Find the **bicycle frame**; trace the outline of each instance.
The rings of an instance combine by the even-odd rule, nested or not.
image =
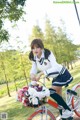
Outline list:
[[[65,91],[65,96],[66,102],[69,107],[72,105],[71,104],[72,98],[75,96],[72,94],[68,93],[67,92],[67,87],[65,85],[66,90]],[[52,102],[49,98],[47,102],[47,103],[52,106],[58,109],[62,109],[64,108],[58,105],[58,104],[53,101]],[[78,84],[77,84],[71,89],[74,91],[76,87]],[[43,85],[45,85],[45,78],[47,77],[44,77],[43,80]],[[72,106],[71,109],[73,111],[76,109],[78,108],[76,106],[73,110],[72,108]],[[80,98],[76,96],[79,102]],[[70,97],[68,99],[68,94],[69,94]],[[48,80],[49,80],[49,79],[48,78]]]
[[[40,106],[36,109],[36,111],[26,120],[33,120],[30,118],[34,117],[34,113],[37,114],[38,114],[38,111],[41,111],[40,118],[42,120],[43,120],[43,115],[45,112],[45,120],[48,120],[47,116],[48,117],[47,115],[50,110],[45,106],[47,105],[42,105]],[[58,104],[54,101],[48,98],[47,99],[46,103],[56,108],[57,109],[59,109],[60,108]],[[53,114],[54,113],[49,113],[51,114],[53,119],[51,120],[56,120]]]
[[[51,111],[45,106],[47,105],[41,105],[41,106],[37,108],[37,110],[33,113],[36,113],[37,115],[38,111],[41,111],[42,114],[40,115],[41,117],[40,116],[41,120],[43,120],[43,113],[45,113],[45,120],[48,120],[47,115],[48,114],[48,110]],[[58,109],[62,109],[63,111],[63,107],[58,105],[57,103],[49,98],[47,98],[46,103],[50,105],[54,108]],[[75,95],[70,95],[70,97],[69,104],[72,99],[72,97]],[[72,107],[71,109],[73,112],[76,108],[77,109],[77,107],[73,109]],[[31,115],[28,120],[33,120],[31,119],[30,119],[32,115]],[[52,120],[56,120],[54,119],[56,118],[52,119]],[[67,95],[67,94],[66,93],[66,95]],[[80,99],[80,98],[79,97],[79,99]],[[70,105],[71,105],[71,104],[70,103]],[[54,115],[54,114],[53,113],[53,115]],[[71,120],[71,119],[70,118],[70,120]]]
[[[44,112],[45,109],[46,119],[44,120],[47,120],[47,113],[48,109],[45,105],[43,106],[43,105],[39,107],[41,108],[39,108],[35,111],[40,110],[42,110]],[[42,118],[41,117],[41,119],[42,119]]]
[[[77,109],[78,105],[78,104],[80,101],[80,97],[76,96],[77,100],[77,103],[74,109],[73,109],[71,104],[72,100],[72,98],[75,96],[73,94],[68,93],[67,95],[67,88],[66,90],[66,102],[69,107],[71,106],[71,110],[73,111]],[[57,109],[63,109],[63,107],[58,105],[56,102],[50,99],[48,99],[47,102],[48,104]],[[68,96],[68,94],[70,95],[70,96],[69,100],[67,96]]]
[[[76,96],[77,99],[77,103],[76,106],[73,107],[72,104],[73,97],[75,96],[74,94],[70,93],[67,94],[67,90],[68,90],[66,87],[65,94],[66,102],[71,109],[73,113],[74,111],[76,114],[75,110],[77,110],[79,101],[80,101],[80,97]],[[46,103],[52,106],[53,108],[60,109],[64,110],[65,109],[61,106],[60,106],[54,101],[49,98],[48,97]],[[37,114],[39,110],[42,112],[44,112],[46,116],[46,119],[44,120],[47,120],[48,109],[49,110],[46,106],[47,105],[42,105],[36,110]],[[74,86],[71,90],[75,91],[75,89],[78,85],[78,84]],[[44,83],[42,83],[45,87],[45,77],[43,80]],[[27,120],[31,120],[33,119],[29,119]],[[55,120],[55,119],[56,118],[52,119]],[[69,99],[68,97],[69,94]],[[34,111],[34,113],[35,113],[35,112]],[[54,115],[54,114],[53,113],[53,115]],[[77,116],[78,116],[78,115],[77,114]],[[80,118],[80,115],[79,116]],[[29,116],[29,118],[30,118],[30,117]],[[42,120],[43,120],[43,119],[42,118]],[[70,118],[70,120],[71,120],[71,119]]]
[[[45,116],[46,114],[45,120],[47,120],[47,112],[49,109],[44,105],[43,105],[37,110],[42,110],[44,112],[45,110]],[[42,118],[40,119],[42,120]]]

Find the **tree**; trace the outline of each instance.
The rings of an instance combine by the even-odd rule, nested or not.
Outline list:
[[[23,9],[24,4],[25,6],[25,1],[27,0],[0,0],[0,43],[5,40],[8,41],[9,37],[9,36],[8,32],[4,29],[3,28],[4,24],[3,24],[6,19],[10,20],[11,22],[14,21],[18,21],[20,19],[24,12]]]
[[[43,40],[44,39],[44,35],[41,29],[38,25],[34,25],[32,29],[32,34],[30,35],[29,40],[31,41],[36,38],[39,38]]]
[[[15,21],[19,20],[19,17],[20,19],[23,13],[24,13],[23,8],[24,5],[26,0],[9,0],[11,1],[7,0],[0,0],[0,19],[4,21],[4,20],[8,18],[10,21]]]
[[[22,54],[18,51],[14,50],[5,50],[7,51],[2,52],[4,51],[0,52],[0,77],[1,75],[0,80],[0,84],[6,84],[6,88],[7,88],[6,90],[9,96],[10,92],[10,90],[14,88],[10,88],[10,84],[8,83],[14,83],[14,85],[17,92],[17,88],[20,87],[18,83],[17,85],[18,81],[21,81],[26,84],[27,81],[27,85],[29,81],[29,77],[28,77],[30,73],[30,70],[31,64],[29,60],[28,55],[30,53]],[[21,83],[20,85],[22,85]],[[25,81],[22,81],[23,80]]]
[[[58,48],[57,51],[58,49],[57,53],[58,51],[58,55],[57,58],[58,56],[58,61],[61,63],[65,63],[66,64],[67,62],[67,66],[69,69],[69,62],[70,64],[72,60],[73,61],[75,58],[76,60],[76,56],[75,52],[77,48],[76,45],[73,44],[71,40],[67,37],[66,33],[62,31],[63,30],[59,27],[58,26],[57,38],[57,42],[59,50]]]
[[[45,43],[47,48],[49,48],[53,51],[55,55],[57,54],[56,47],[56,33],[54,28],[51,23],[48,19],[46,19],[45,24],[45,36],[44,34],[45,38],[44,43]]]
[[[48,19],[47,19],[45,23],[45,41],[44,41],[47,48],[51,48],[49,49],[52,50],[55,56],[57,61],[60,63],[65,63],[69,69],[69,63],[72,63],[72,60],[76,59],[76,55],[75,52],[77,49],[77,48],[67,36],[66,32],[65,31],[65,27],[63,27],[63,29],[59,27],[58,26],[58,30],[56,32],[55,29],[52,25]]]
[[[9,96],[10,97],[11,97],[9,87],[7,75],[6,70],[6,66],[4,53],[1,53],[0,55],[0,59],[2,71],[4,76],[4,78],[6,82],[7,92]]]
[[[3,23],[1,19],[0,22],[0,44],[2,41],[6,41],[4,40],[8,41],[9,37],[9,35],[7,31],[3,28],[2,29]]]

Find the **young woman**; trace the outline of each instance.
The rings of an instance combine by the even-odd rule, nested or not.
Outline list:
[[[71,116],[72,113],[70,109],[64,101],[61,96],[62,92],[62,86],[68,85],[73,79],[73,78],[67,69],[60,64],[57,63],[55,58],[53,54],[50,50],[44,48],[44,47],[43,43],[41,39],[34,39],[31,44],[31,51],[29,55],[29,59],[34,62],[32,62],[32,67],[30,73],[31,79],[34,80],[38,81],[43,74],[49,76],[47,77],[52,77],[53,79],[52,83],[52,87],[50,89],[51,92],[53,89],[54,93],[55,94],[50,94],[51,97],[55,100],[56,100],[59,105],[63,106],[65,110],[66,110],[62,116],[64,118],[69,118],[67,117]],[[61,111],[60,112],[62,115]]]

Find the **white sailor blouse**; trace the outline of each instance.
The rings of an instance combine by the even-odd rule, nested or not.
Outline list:
[[[52,52],[51,50],[51,53],[48,57],[48,59],[45,59],[44,51],[43,49],[41,57],[39,58],[36,56],[34,56],[35,61],[32,62],[32,67],[30,73],[30,74],[34,73],[32,74],[37,74],[38,71],[43,71],[45,75],[51,75],[49,76],[53,78],[57,76],[58,76],[58,74],[59,74],[63,66],[62,65],[57,63],[55,57]],[[55,74],[55,73],[59,73],[57,74]]]

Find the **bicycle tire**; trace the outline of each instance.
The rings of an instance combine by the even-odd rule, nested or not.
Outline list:
[[[75,109],[74,111],[77,116],[80,117],[80,100],[77,99],[76,96],[73,96],[72,99],[71,104],[72,102],[72,108]],[[80,84],[78,84],[74,86],[73,89],[77,94],[77,95],[80,99]],[[76,105],[77,107],[75,110]],[[78,104],[79,104],[79,105],[78,106]]]
[[[45,119],[45,110],[38,110],[34,112],[27,120],[56,120],[55,116],[50,112],[50,110],[47,110],[47,119]],[[44,118],[42,118],[43,116]],[[44,115],[44,116],[43,115]]]

